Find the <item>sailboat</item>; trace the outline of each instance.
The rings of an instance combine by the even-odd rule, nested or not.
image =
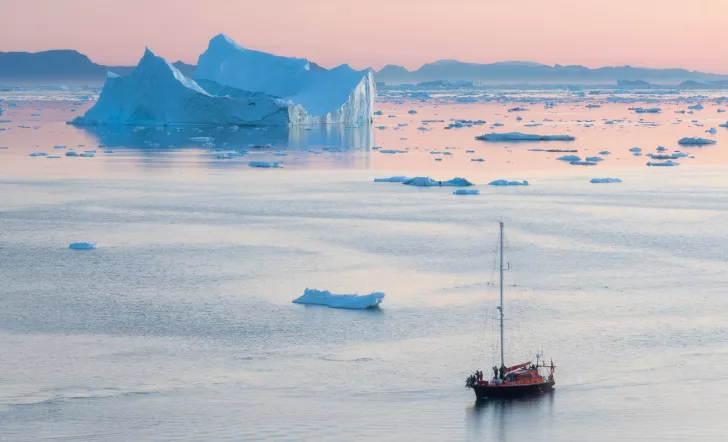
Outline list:
[[[500,298],[499,312],[500,326],[500,366],[495,365],[492,367],[493,373],[493,379],[485,379],[482,371],[477,371],[466,379],[466,387],[474,389],[477,399],[500,397],[517,397],[551,392],[555,384],[554,376],[555,366],[552,359],[548,366],[540,354],[536,354],[536,363],[534,364],[530,361],[516,365],[510,366],[505,365],[504,336],[504,299],[503,295],[504,253],[504,224],[500,221],[499,242],[499,276]]]

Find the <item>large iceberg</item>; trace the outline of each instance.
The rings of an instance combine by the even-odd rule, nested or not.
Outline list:
[[[197,81],[210,81],[222,86],[278,98],[295,106],[299,106],[296,124],[327,123],[371,123],[373,116],[376,90],[372,70],[357,71],[345,64],[329,70],[313,66],[308,60],[296,58],[283,57],[243,48],[223,33],[211,39],[208,48],[199,58],[194,77]]]
[[[559,141],[571,141],[575,140],[575,137],[568,135],[547,135],[527,134],[516,132],[512,132],[510,133],[497,133],[485,134],[480,136],[476,136],[475,139],[485,141]]]
[[[303,59],[290,58],[244,49],[224,35],[218,35],[211,40],[207,51],[200,56],[194,79],[185,77],[176,67],[147,49],[137,67],[127,76],[119,76],[110,72],[97,103],[83,115],[73,120],[71,124],[88,125],[136,125],[151,126],[174,125],[274,125],[284,126],[328,123],[347,124],[370,123],[373,117],[374,98],[376,93],[373,75],[370,70],[356,71],[345,65],[327,71]]]
[[[285,125],[291,120],[292,109],[283,102],[260,93],[246,93],[242,91],[235,97],[230,95],[220,96],[210,94],[194,81],[185,77],[171,63],[147,50],[137,66],[129,76],[109,75],[106,81],[96,104],[83,115],[73,120],[72,124],[87,125],[119,124],[140,125],[248,124],[265,125]]]
[[[381,292],[375,292],[367,295],[345,294],[333,294],[325,289],[324,291],[306,288],[302,296],[293,300],[292,303],[316,305],[323,305],[334,308],[357,309],[362,309],[378,307],[386,295]]]

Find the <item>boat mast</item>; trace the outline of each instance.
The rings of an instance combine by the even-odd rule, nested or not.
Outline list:
[[[501,367],[505,367],[504,360],[504,324],[503,301],[503,274],[504,270],[503,261],[503,250],[504,226],[503,222],[500,222],[500,238],[499,242],[500,250],[500,266],[500,308],[499,306],[500,314],[500,345]]]

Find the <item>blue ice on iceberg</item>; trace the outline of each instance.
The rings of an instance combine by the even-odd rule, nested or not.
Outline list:
[[[306,288],[302,296],[291,301],[298,304],[319,305],[327,306],[332,308],[355,309],[365,309],[378,307],[380,303],[384,300],[385,294],[381,292],[374,292],[366,295],[348,294],[333,294],[327,290],[319,290]]]
[[[622,181],[621,179],[617,178],[594,178],[590,180],[590,183],[621,183]]]
[[[530,182],[523,180],[525,181],[511,181],[503,179],[493,181],[489,183],[489,185],[494,186],[528,186]]]
[[[89,250],[97,248],[95,243],[83,242],[74,242],[76,243],[71,243],[69,246],[70,249],[81,250]]]
[[[502,141],[571,141],[575,140],[575,137],[568,135],[547,135],[527,134],[516,132],[512,132],[510,133],[494,133],[477,136],[474,139],[485,141],[495,141],[493,142]]]
[[[716,144],[717,141],[698,137],[686,137],[679,140],[678,143],[681,145],[709,145]]]

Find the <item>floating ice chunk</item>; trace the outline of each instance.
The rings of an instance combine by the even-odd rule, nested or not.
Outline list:
[[[439,186],[440,182],[434,180],[428,177],[415,177],[403,182],[403,184],[408,185],[420,187],[428,187]]]
[[[641,152],[641,148],[637,147],[634,147],[629,149],[630,152]]]
[[[664,151],[667,149],[663,146],[659,146],[655,149],[658,151]]]
[[[374,182],[378,182],[397,183],[403,183],[406,181],[410,180],[410,178],[405,176],[392,176],[394,177],[384,178],[376,178],[375,177]]]
[[[255,161],[252,161],[248,163],[249,168],[250,167],[259,168],[280,168],[280,162]]]
[[[504,126],[504,124],[499,122],[494,123],[492,126],[495,127],[500,127]]]
[[[610,155],[611,153],[611,152],[604,150],[606,151],[600,151],[599,154],[602,155]]]
[[[589,104],[585,107],[588,108],[601,108],[601,106],[596,104]]]
[[[574,155],[567,155],[563,156],[556,158],[557,160],[571,162],[576,161],[580,161],[581,159],[581,157]]]
[[[514,107],[516,108],[508,109],[508,112],[518,112],[527,111],[528,109],[521,107]]]
[[[67,151],[65,154],[65,156],[70,157],[76,157],[80,155],[77,152],[73,151]]]
[[[306,288],[302,296],[293,300],[292,303],[314,305],[322,305],[334,308],[357,309],[375,308],[383,301],[385,294],[381,292],[375,292],[367,295],[347,294],[333,294],[326,290],[307,289]]]
[[[405,150],[386,149],[382,149],[382,150],[378,151],[383,154],[392,154],[405,153],[409,153]]]
[[[721,127],[728,128],[728,121],[724,124],[719,125],[719,127]]]
[[[473,158],[472,157],[471,162],[483,162],[486,161],[482,158]]]
[[[95,156],[95,153],[88,152],[84,152],[78,155],[79,157],[92,158]]]
[[[74,242],[76,243],[71,243],[69,246],[70,249],[81,250],[87,250],[96,249],[96,243],[82,242]]]
[[[479,190],[475,189],[459,189],[452,193],[455,195],[478,195],[480,194]]]
[[[411,115],[417,114],[417,111],[412,109],[408,111],[408,114],[413,114]]]
[[[493,142],[502,141],[571,141],[575,140],[575,137],[568,135],[547,135],[527,134],[516,132],[509,133],[496,133],[486,134],[475,137],[475,139],[485,141],[495,141]]]
[[[659,113],[661,112],[661,108],[656,107],[652,108],[645,108],[640,107],[632,109],[637,113]]]
[[[590,180],[590,183],[621,183],[622,181],[621,179],[617,178],[594,178]]]
[[[717,133],[717,129],[716,128],[712,128],[708,130],[706,130],[706,133],[708,133],[712,135],[715,135]]]
[[[457,177],[447,181],[444,181],[440,184],[443,186],[464,187],[473,186],[474,184],[466,179]]]
[[[522,121],[523,119],[522,117],[518,116],[516,117],[516,121]]]
[[[686,137],[679,140],[678,143],[681,145],[709,145],[716,144],[717,141],[698,137]]]
[[[669,160],[665,162],[649,162],[645,164],[648,166],[655,166],[668,167],[677,166],[681,165],[679,163]]]
[[[494,186],[528,186],[530,182],[523,180],[525,181],[509,181],[504,179],[501,179],[490,182],[489,185]]]
[[[727,111],[724,109],[721,108],[717,109],[718,114],[719,113],[723,113]]]
[[[52,147],[55,149],[66,149],[66,145],[56,145]]]
[[[688,106],[688,109],[695,110],[700,110],[704,109],[703,105],[700,103],[698,103],[698,104],[690,106]]]
[[[598,164],[596,162],[586,161],[574,161],[569,163],[570,165],[585,166],[594,166]]]
[[[30,157],[44,157],[48,155],[47,153],[43,152],[34,152],[27,155]]]
[[[61,157],[62,156],[53,155],[49,155],[45,157],[48,159],[60,159]]]
[[[378,116],[384,115],[382,114],[384,113],[380,110],[381,111],[375,111],[373,114],[373,115]]]
[[[604,160],[604,159],[598,156],[593,156],[591,157],[587,157],[586,156],[585,161],[590,162],[599,162]]]

